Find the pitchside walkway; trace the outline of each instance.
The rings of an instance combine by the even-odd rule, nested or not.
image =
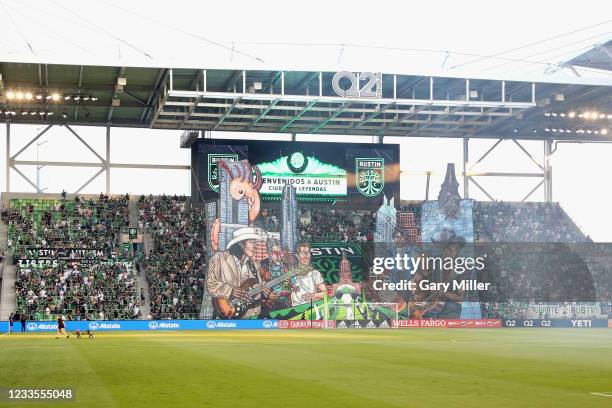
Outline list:
[[[15,290],[16,268],[12,261],[12,255],[7,253],[1,266],[2,270],[2,282],[0,296],[0,320],[8,320],[11,313],[15,312],[16,306],[16,294]],[[8,236],[8,227],[4,222],[0,222],[0,248],[6,252]]]

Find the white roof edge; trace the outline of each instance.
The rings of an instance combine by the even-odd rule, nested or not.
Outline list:
[[[108,67],[148,68],[205,69],[250,70],[280,71],[335,72],[344,70],[360,72],[381,72],[388,75],[394,75],[429,76],[446,78],[486,80],[528,82],[571,85],[612,86],[612,76],[599,78],[593,77],[578,77],[573,74],[562,74],[558,72],[551,75],[485,75],[481,73],[464,70],[459,71],[437,70],[430,70],[426,72],[412,71],[389,72],[383,67],[375,63],[357,64],[350,67],[344,66],[307,66],[297,65],[273,66],[269,64],[248,61],[224,63],[216,63],[212,62],[205,65],[194,65],[187,63],[183,65],[176,65],[172,63],[166,64],[144,60],[124,61],[117,61],[110,63],[106,60],[98,60],[94,58],[81,58],[73,60],[69,58],[55,61],[47,60],[35,55],[22,55],[18,57],[5,56],[0,59],[1,62],[10,63],[19,63],[38,64],[103,66]]]

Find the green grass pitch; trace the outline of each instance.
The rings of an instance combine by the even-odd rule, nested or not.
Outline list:
[[[0,402],[0,406],[55,407],[239,407],[369,407],[612,407],[612,393],[612,330],[598,329],[435,329],[359,330],[344,330],[184,332],[124,333],[98,333],[94,339],[55,339],[55,334],[11,334],[0,337],[0,388],[54,388],[69,387],[75,389],[76,401],[61,403],[28,403]]]

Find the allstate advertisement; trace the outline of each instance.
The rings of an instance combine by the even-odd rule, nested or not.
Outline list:
[[[135,321],[65,321],[67,331],[74,331],[78,330],[83,331],[89,330],[94,331],[157,331],[180,330],[215,330],[248,329],[278,329],[278,320],[153,320],[149,321],[145,320],[137,320]],[[31,321],[26,323],[26,332],[48,332],[57,330],[57,321]],[[0,322],[0,332],[8,332],[8,322]],[[15,332],[21,331],[21,324],[16,322],[13,328]]]

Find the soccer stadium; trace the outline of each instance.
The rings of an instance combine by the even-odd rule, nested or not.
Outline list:
[[[283,5],[215,5],[104,1],[99,4],[53,0],[48,2],[0,0],[0,135],[2,142],[0,248],[0,406],[177,407],[337,406],[370,407],[610,407],[612,400],[612,224],[609,217],[612,131],[612,26],[610,5],[559,14],[559,24],[524,17],[525,10],[507,10],[512,19],[526,18],[524,31],[513,25],[510,35],[485,31],[504,20],[482,4],[448,4],[447,33],[433,19],[433,5],[401,5],[383,1],[384,14],[358,22],[361,10],[352,3],[314,3],[287,19]],[[401,14],[413,11],[423,19],[406,29]],[[398,26],[411,35],[397,40]],[[475,19],[484,19],[483,27],[470,27]],[[523,4],[543,12],[549,6]]]

